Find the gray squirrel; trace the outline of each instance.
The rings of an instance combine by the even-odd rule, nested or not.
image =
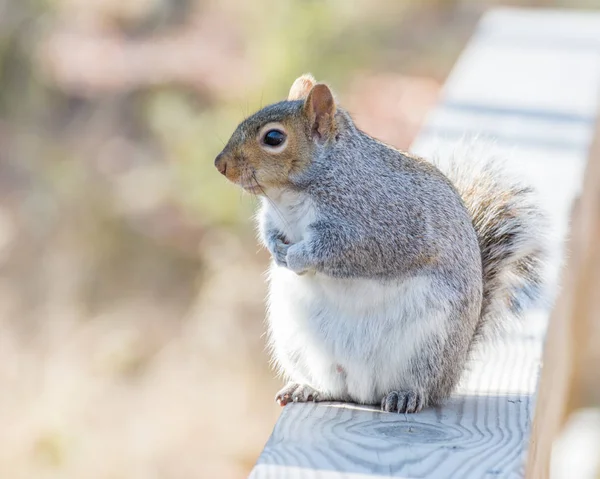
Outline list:
[[[541,283],[544,249],[544,216],[536,203],[532,189],[508,178],[496,161],[455,161],[444,174],[432,163],[400,151],[373,138],[357,128],[348,113],[338,106],[330,88],[307,74],[294,81],[287,100],[265,107],[242,122],[215,161],[217,170],[246,191],[261,196],[262,206],[258,218],[260,238],[273,257],[269,275],[268,318],[269,342],[275,364],[290,381],[275,397],[282,406],[291,401],[348,401],[363,404],[380,404],[383,410],[409,414],[439,403],[449,396],[457,384],[475,344],[513,314],[521,292],[535,295]]]

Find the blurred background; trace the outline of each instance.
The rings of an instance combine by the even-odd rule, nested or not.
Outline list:
[[[441,85],[484,11],[494,5],[592,8],[598,0],[544,0],[515,2],[469,1],[300,0],[276,2],[257,0],[0,0],[0,425],[0,478],[238,478],[247,476],[280,413],[272,398],[281,383],[270,370],[264,348],[264,274],[269,256],[257,246],[252,220],[256,201],[229,184],[214,170],[213,160],[239,121],[263,105],[282,99],[296,76],[309,71],[332,86],[366,132],[406,149],[438,97]]]

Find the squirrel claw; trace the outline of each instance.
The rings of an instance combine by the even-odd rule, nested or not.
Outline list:
[[[276,402],[281,406],[284,406],[290,402],[307,402],[312,401],[317,402],[319,399],[319,392],[314,389],[310,386],[296,383],[289,383],[278,392],[275,398]]]
[[[381,402],[381,410],[386,412],[409,413],[415,413],[420,411],[423,407],[425,402],[423,395],[412,390],[400,390],[398,391],[392,391],[384,396]]]

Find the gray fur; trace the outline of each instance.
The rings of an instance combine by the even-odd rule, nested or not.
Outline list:
[[[290,178],[286,191],[266,192],[261,223],[261,238],[276,260],[271,276],[270,323],[271,344],[276,363],[292,382],[277,395],[282,405],[291,400],[349,400],[365,403],[380,403],[385,411],[414,412],[445,399],[458,383],[475,340],[509,313],[520,290],[540,283],[543,229],[539,210],[530,198],[530,190],[505,180],[498,168],[491,164],[470,172],[453,165],[446,176],[431,163],[399,151],[376,140],[356,128],[349,115],[339,108],[336,114],[337,136],[323,143],[317,142],[310,167]],[[329,286],[337,291],[360,291],[362,283],[381,292],[382,299],[391,290],[389,305],[383,300],[360,317],[360,298],[347,296],[348,305],[356,304],[356,311],[345,312],[343,303],[325,293]],[[262,124],[299,114],[302,101],[273,104],[245,121],[238,129],[244,136],[258,130]],[[295,218],[309,218],[303,207],[314,216],[302,231],[289,224]],[[290,270],[303,276],[297,281],[282,270]],[[296,195],[292,201],[277,200],[283,194]],[[278,288],[278,282],[286,279],[290,287]],[[280,317],[281,311],[291,312],[291,317]],[[413,342],[417,350],[409,353]]]
[[[476,332],[477,338],[483,338],[497,332],[511,315],[518,316],[523,308],[523,299],[535,300],[543,286],[543,273],[547,250],[544,238],[549,225],[539,205],[533,188],[512,177],[504,168],[493,144],[472,141],[464,143],[454,151],[449,163],[443,164],[438,157],[433,160],[457,188],[473,221],[479,240],[483,266],[483,295],[481,319]]]

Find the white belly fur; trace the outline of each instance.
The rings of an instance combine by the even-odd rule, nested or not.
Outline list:
[[[419,351],[423,341],[435,335],[445,335],[447,312],[428,308],[427,296],[432,294],[431,279],[425,276],[416,276],[386,283],[379,280],[359,279],[337,279],[317,273],[309,273],[299,276],[287,269],[273,264],[270,269],[268,312],[271,345],[275,362],[283,373],[295,382],[306,384],[337,399],[344,398],[363,403],[376,403],[385,394],[392,390],[410,386],[407,376],[410,358]],[[269,201],[264,200],[259,222],[269,218],[293,244],[307,239],[307,229],[317,216],[314,206],[309,199],[300,194],[287,192],[271,192]]]
[[[416,276],[383,284],[380,280],[358,279],[335,279],[318,273],[299,276],[285,268],[272,265],[270,273],[269,314],[270,338],[275,360],[285,375],[295,382],[306,383],[318,390],[337,398],[348,398],[366,404],[379,402],[384,394],[392,390],[410,386],[407,376],[410,357],[418,353],[425,339],[445,334],[447,312],[428,308],[427,296],[432,294],[431,280],[426,276]]]

